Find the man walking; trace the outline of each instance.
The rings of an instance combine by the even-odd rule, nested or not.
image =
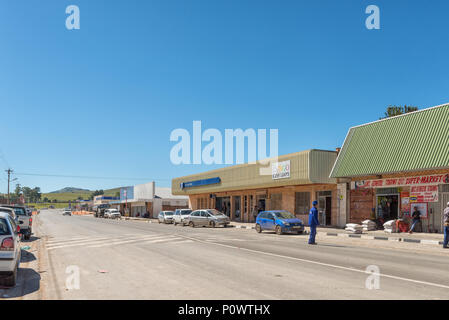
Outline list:
[[[318,213],[318,211],[316,207],[318,203],[317,201],[313,201],[313,206],[310,211],[309,215],[310,237],[309,238],[308,244],[312,245],[316,245],[315,239],[316,235],[316,227],[319,226]]]
[[[444,222],[444,237],[443,248],[448,248],[449,236],[449,203],[448,201],[447,206],[444,210],[443,216]]]

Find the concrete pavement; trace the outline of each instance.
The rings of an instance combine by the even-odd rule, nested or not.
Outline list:
[[[449,278],[447,272],[449,253],[433,246],[417,246],[404,243],[399,247],[394,243],[375,244],[371,241],[323,237],[318,236],[319,246],[307,246],[307,235],[277,235],[273,233],[258,234],[253,230],[244,230],[233,228],[195,228],[131,221],[99,219],[89,216],[62,216],[58,210],[41,211],[38,226],[43,248],[42,263],[45,267],[39,292],[43,299],[449,299]],[[374,278],[365,272],[369,266],[379,268],[380,274],[379,290],[366,289],[366,281]],[[69,288],[73,283],[74,269],[79,271],[79,289]]]

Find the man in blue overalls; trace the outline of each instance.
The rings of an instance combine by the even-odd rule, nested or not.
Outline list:
[[[317,201],[313,201],[313,206],[310,211],[309,214],[310,238],[309,236],[309,239],[308,244],[314,245],[316,244],[315,240],[316,232],[316,227],[319,226],[318,213],[318,211],[316,207],[318,203]]]

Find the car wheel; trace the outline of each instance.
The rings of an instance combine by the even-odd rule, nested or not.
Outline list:
[[[195,227],[194,222],[192,221],[190,221],[189,224],[190,227]]]
[[[177,224],[176,221],[173,222],[174,226],[178,225]]]
[[[275,228],[276,232],[276,234],[281,235],[282,233],[282,228],[280,226],[276,226],[276,230]]]
[[[261,228],[260,224],[256,224],[256,227],[255,228],[257,233],[261,233],[262,232],[262,228]]]
[[[4,282],[7,287],[14,287],[16,285],[17,279],[18,268],[18,264],[17,264],[15,269],[12,275],[5,279],[5,282]]]

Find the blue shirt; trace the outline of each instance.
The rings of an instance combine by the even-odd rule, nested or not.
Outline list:
[[[313,207],[312,207],[309,213],[309,225],[312,226],[318,226],[319,224],[318,216],[318,212],[317,208]]]

